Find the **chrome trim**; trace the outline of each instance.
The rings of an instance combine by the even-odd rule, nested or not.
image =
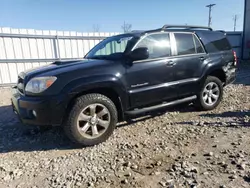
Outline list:
[[[176,55],[171,57],[180,57],[193,56],[206,55],[208,54],[204,53],[198,53],[196,54],[192,54],[180,55]]]
[[[195,56],[204,55],[208,55],[205,53],[201,53],[197,54],[193,54],[181,55],[165,56],[167,57],[156,58],[148,59],[135,61],[132,63],[141,63],[149,61],[162,60],[176,58],[180,57]]]
[[[154,61],[161,60],[165,60],[166,58],[170,58],[173,56],[167,56],[165,57],[156,58],[141,60],[135,61],[132,63],[141,63],[149,61]]]
[[[143,83],[139,84],[131,85],[132,88],[137,87],[148,85],[150,83],[146,82],[148,83]]]
[[[177,46],[176,39],[173,31],[172,34],[172,43],[173,41],[172,45],[174,49],[174,53],[173,56],[176,56],[177,54]]]
[[[172,57],[175,53],[176,55],[176,42],[174,36],[175,35],[171,32],[170,34],[169,32],[170,38],[171,51],[171,55]]]
[[[132,90],[129,91],[130,94],[139,92],[144,91],[153,90],[158,88],[167,87],[175,85],[182,84],[190,82],[195,82],[199,80],[199,78],[192,78],[188,79],[185,79],[177,81],[174,81],[166,83],[155,85],[147,87],[144,87]]]

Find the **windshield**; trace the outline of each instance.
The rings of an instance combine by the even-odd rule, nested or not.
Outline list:
[[[138,40],[138,37],[134,37],[136,36],[129,34],[125,34],[127,35],[120,35],[106,38],[98,44],[92,49],[89,52],[85,57],[85,58],[94,59],[119,59],[123,57],[126,53],[127,52],[132,49],[132,48]]]

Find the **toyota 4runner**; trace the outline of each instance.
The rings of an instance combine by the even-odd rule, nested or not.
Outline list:
[[[236,74],[237,57],[226,37],[226,33],[222,31],[215,31],[208,27],[172,25],[165,25],[161,28],[147,31],[135,31],[106,38],[90,50],[83,59],[66,61],[57,61],[48,65],[20,73],[11,99],[14,112],[18,115],[23,124],[44,126],[49,125],[60,125],[64,127],[65,132],[71,140],[84,146],[91,146],[103,142],[109,138],[116,126],[117,122],[126,120],[127,117],[161,108],[183,103],[192,103],[201,110],[212,110],[218,106],[223,96],[223,87],[235,81]]]

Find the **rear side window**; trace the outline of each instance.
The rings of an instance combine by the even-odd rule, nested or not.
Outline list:
[[[177,55],[181,55],[196,54],[195,43],[194,45],[193,35],[188,33],[175,33],[175,36],[177,48]]]
[[[231,46],[229,42],[224,34],[225,33],[219,32],[204,32],[199,34],[202,39],[202,41],[208,53],[217,52],[222,51],[231,50]]]

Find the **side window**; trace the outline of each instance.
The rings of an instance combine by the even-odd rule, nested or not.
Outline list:
[[[205,46],[206,50],[210,53],[229,50],[231,49],[231,46],[229,42],[224,34],[225,33],[219,32],[203,32],[205,33],[200,33],[200,34],[202,38],[203,43]]]
[[[200,41],[198,40],[196,36],[193,35],[194,40],[195,42],[196,52],[199,53],[205,53],[205,52]]]
[[[196,54],[195,43],[194,45],[193,35],[188,33],[175,33],[175,36],[177,48],[177,55],[181,55]]]
[[[167,57],[171,55],[171,50],[169,34],[165,33],[160,33],[158,34],[152,34],[148,36],[147,36],[139,42],[136,46],[136,48],[143,47],[147,47],[149,51],[149,59],[156,58]]]

